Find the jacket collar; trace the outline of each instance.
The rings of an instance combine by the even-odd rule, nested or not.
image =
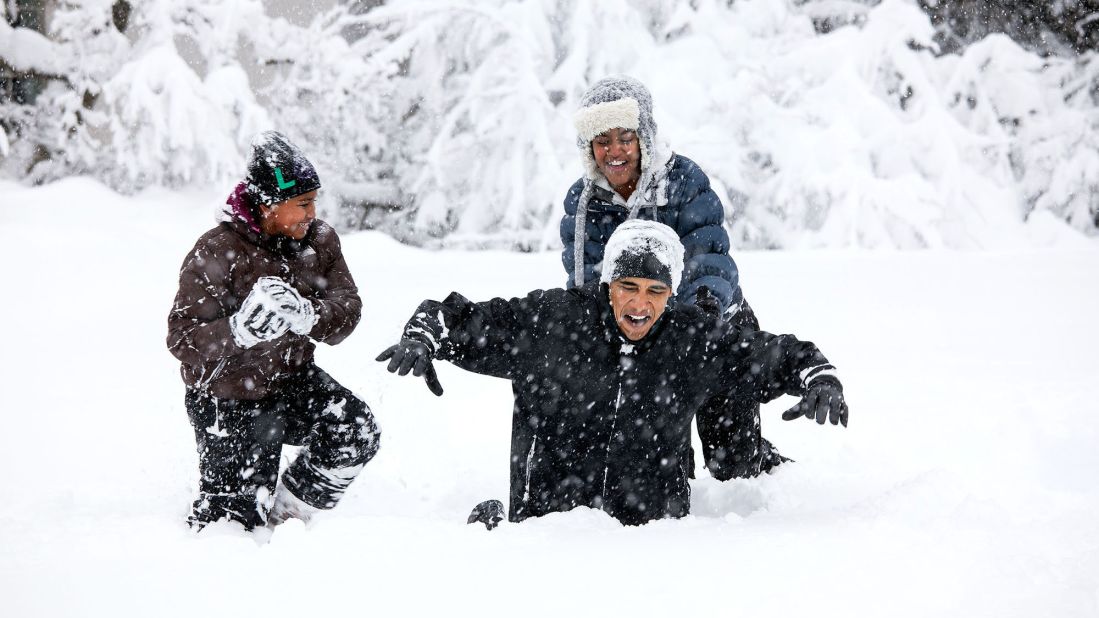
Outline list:
[[[315,220],[310,226],[305,237],[300,240],[281,235],[269,235],[255,229],[250,222],[237,218],[227,221],[221,223],[228,226],[236,233],[250,243],[265,249],[285,259],[292,259],[298,256],[313,244],[316,234],[317,224]]]
[[[605,200],[622,207],[631,212],[631,219],[635,216],[638,209],[644,206],[655,206],[662,207],[667,205],[669,201],[669,194],[668,185],[669,173],[674,163],[674,155],[669,151],[666,158],[650,173],[644,174],[642,178],[646,180],[643,187],[640,179],[637,191],[636,189],[628,201],[616,192],[602,173],[597,173],[592,177],[593,193]]]

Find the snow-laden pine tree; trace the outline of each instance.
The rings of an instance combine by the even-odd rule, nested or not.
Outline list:
[[[698,161],[721,191],[738,244],[743,247],[986,247],[1018,242],[1026,235],[1019,226],[1037,199],[1020,197],[1031,133],[1014,134],[1004,127],[1013,113],[996,93],[1016,87],[1029,92],[1059,92],[1039,58],[1003,47],[1001,64],[982,62],[980,47],[969,56],[939,55],[933,25],[913,1],[792,2],[700,0],[658,3],[539,1],[461,3],[394,0],[359,16],[365,34],[350,47],[377,70],[383,97],[378,127],[393,155],[377,157],[400,208],[364,218],[411,240],[438,237],[460,245],[555,246],[561,198],[580,172],[571,119],[577,97],[592,81],[611,73],[630,73],[651,86],[661,131],[677,151]],[[1036,116],[1063,113],[1052,97]],[[1065,148],[1066,127],[1058,121],[1054,141]]]
[[[1020,119],[1016,125],[1017,138],[1013,152],[1028,217],[1045,212],[1069,223],[1072,227],[1089,234],[1099,233],[1099,52],[1088,52],[1076,59],[1051,59],[1042,81],[1052,86],[1046,91],[1048,103],[1047,113],[1036,113]]]
[[[951,96],[944,91],[946,64],[935,56],[931,24],[912,2],[887,0],[871,9],[861,21],[816,36],[809,14],[786,7],[763,10],[761,2],[743,2],[723,24],[712,18],[703,24],[715,39],[720,29],[732,29],[732,39],[750,43],[737,50],[728,99],[739,102],[704,113],[734,131],[735,147],[703,157],[712,173],[749,196],[744,212],[730,222],[741,244],[772,247],[824,247],[912,248],[980,245],[993,239],[988,233],[969,234],[980,221],[1001,222],[1011,228],[1022,215],[1012,196],[1007,143],[959,123]]]
[[[124,192],[151,185],[180,186],[195,182],[216,182],[239,174],[244,149],[251,134],[272,125],[265,109],[258,104],[242,62],[251,35],[265,39],[286,35],[283,21],[267,19],[259,0],[225,3],[208,0],[154,1],[133,4],[121,21],[118,0],[65,0],[57,6],[50,24],[51,58],[58,78],[37,98],[32,141],[40,153],[30,163],[29,176],[40,181],[72,174],[91,174]]]
[[[402,128],[392,137],[400,155],[394,170],[411,211],[405,222],[411,232],[439,236],[446,235],[463,244],[479,242],[484,235],[513,237],[515,245],[532,246],[547,218],[561,174],[561,126],[543,82],[552,72],[553,40],[540,2],[449,3],[397,2],[368,14],[376,28],[361,41],[371,50],[370,62],[399,63],[404,69],[389,78],[395,95],[392,111],[399,113]]]
[[[448,242],[475,246],[487,238],[513,246],[538,246],[563,176],[562,152],[567,150],[568,129],[545,82],[552,77],[559,48],[552,17],[560,7],[554,3],[525,0],[514,3],[496,0],[489,2],[390,2],[357,18],[361,35],[350,47],[363,60],[374,80],[364,80],[359,94],[379,120],[380,135],[369,147],[376,149],[396,210],[374,213],[372,222],[393,229],[400,237],[418,239],[447,236]]]
[[[1029,242],[1032,235],[1021,223],[1036,206],[1073,220],[1074,227],[1093,234],[1096,230],[1085,201],[1095,199],[1086,186],[1094,176],[1086,144],[1095,133],[1093,102],[1067,96],[1069,85],[1058,73],[1078,76],[1080,89],[1097,83],[1067,59],[1041,59],[1002,36],[992,36],[960,54],[938,54],[931,23],[912,1],[886,0],[862,11],[852,3],[788,4],[745,0],[726,10],[693,9],[688,36],[661,49],[668,56],[689,39],[696,53],[701,37],[721,50],[705,70],[679,76],[673,87],[662,88],[663,77],[654,81],[654,97],[661,102],[677,91],[693,104],[675,111],[679,146],[728,189],[729,205],[744,204],[729,220],[739,246],[915,248],[932,247],[998,247]],[[719,85],[706,92],[691,87],[712,75]],[[844,14],[819,33],[831,7]],[[691,66],[686,54],[676,56],[675,66]],[[1066,167],[1055,160],[1068,155],[1073,162]],[[1058,205],[1070,194],[1073,206]]]
[[[920,5],[932,19],[937,31],[936,39],[946,51],[957,52],[991,34],[1005,34],[1027,49],[1045,55],[1069,51],[1082,52],[1099,48],[1099,4],[1092,0],[919,0]]]
[[[360,32],[374,28],[369,21],[357,18],[350,5],[337,5],[286,37],[254,41],[253,53],[266,76],[258,90],[276,128],[301,144],[318,168],[325,188],[321,206],[326,217],[340,225],[358,229],[376,226],[378,216],[390,211],[404,199],[395,178],[396,162],[403,152],[398,140],[402,132],[399,118],[400,94],[390,81],[399,71],[398,63],[383,58],[371,59]],[[343,202],[350,205],[345,209],[338,208]]]
[[[136,5],[131,25],[134,41],[126,60],[101,86],[102,129],[110,146],[111,158],[98,162],[110,171],[107,177],[117,187],[128,189],[154,184],[180,187],[193,182],[221,181],[239,175],[243,152],[252,134],[272,124],[265,110],[257,103],[245,70],[241,67],[240,50],[252,33],[259,31],[264,36],[278,36],[279,22],[268,23],[259,0],[225,3],[212,0],[188,0],[180,3],[157,0]]]
[[[48,151],[40,144],[52,137],[53,120],[42,112],[36,103],[42,92],[50,87],[50,82],[58,79],[63,69],[62,55],[56,44],[39,31],[43,29],[44,7],[11,2],[0,6],[0,115],[0,164],[7,173],[19,176],[27,175],[31,165],[48,157]]]
[[[1027,222],[1036,215],[1096,234],[1096,65],[1093,57],[1039,57],[1001,36],[989,36],[957,53],[943,53],[940,35],[915,0],[481,0],[364,0],[337,4],[295,24],[268,14],[260,1],[156,0],[134,4],[124,29],[117,26],[117,0],[64,0],[51,23],[50,55],[60,67],[53,87],[30,108],[0,108],[0,122],[11,142],[5,170],[37,181],[79,172],[94,175],[119,189],[224,182],[239,175],[250,135],[266,127],[281,130],[308,152],[324,178],[326,217],[343,226],[381,228],[403,240],[434,245],[554,248],[564,191],[582,173],[571,119],[579,96],[591,83],[611,73],[630,73],[651,87],[660,134],[678,151],[702,165],[727,206],[727,219],[737,247],[993,247],[1033,241]],[[0,59],[10,37],[0,30]],[[8,162],[21,157],[32,173]]]
[[[47,155],[35,163],[31,173],[37,180],[47,180],[73,174],[89,174],[107,178],[109,166],[103,164],[104,154],[111,152],[112,136],[105,132],[104,87],[130,56],[131,44],[123,31],[129,24],[117,23],[112,15],[112,0],[73,0],[60,3],[55,12],[50,31],[56,50],[58,72],[64,79],[53,83],[39,98],[37,126],[41,132],[36,141]]]
[[[298,93],[279,113],[321,144],[342,183],[338,188],[345,204],[343,220],[367,226],[380,226],[405,239],[424,242],[442,238],[450,245],[530,248],[554,244],[560,200],[580,170],[571,118],[576,99],[592,81],[610,73],[637,72],[656,46],[675,7],[690,3],[557,0],[493,0],[485,2],[432,2],[394,0],[362,12],[335,10],[318,33],[355,32],[346,46],[330,47],[331,58],[308,52],[288,65],[288,80]],[[355,122],[375,129],[363,142],[349,139],[346,128]],[[329,133],[316,119],[318,113],[335,120]],[[325,102],[320,106],[297,104],[296,99]]]

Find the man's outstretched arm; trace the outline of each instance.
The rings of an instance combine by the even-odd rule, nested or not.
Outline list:
[[[555,294],[566,294],[563,290],[534,291],[525,297],[507,300],[498,298],[476,304],[454,291],[443,302],[427,300],[420,305],[404,327],[400,342],[382,352],[377,361],[389,361],[387,370],[402,376],[412,372],[415,377],[423,376],[433,393],[440,396],[442,392],[432,364],[433,359],[445,360],[469,371],[510,380],[523,364],[523,358],[535,335],[539,312],[545,308]]]
[[[834,424],[848,425],[848,408],[843,396],[843,389],[835,368],[813,343],[799,340],[792,335],[775,335],[762,331],[735,330],[728,338],[726,350],[732,361],[726,363],[722,383],[729,390],[763,403],[774,399],[783,394],[803,397],[801,401],[783,414],[783,420],[791,420],[804,416],[822,424],[827,420]]]

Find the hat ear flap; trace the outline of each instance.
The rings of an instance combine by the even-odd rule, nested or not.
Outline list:
[[[597,178],[599,173],[592,148],[591,142],[587,141],[579,145],[583,154],[583,160],[584,170],[587,178],[593,180]]]

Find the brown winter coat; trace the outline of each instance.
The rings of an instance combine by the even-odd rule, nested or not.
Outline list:
[[[335,345],[351,334],[360,319],[361,301],[343,255],[337,233],[327,224],[317,219],[301,242],[282,236],[270,236],[254,231],[246,221],[235,219],[220,224],[200,237],[184,261],[179,278],[179,288],[168,321],[167,348],[182,362],[181,373],[187,386],[206,389],[214,397],[229,399],[260,399],[277,389],[282,377],[311,362],[315,346],[311,339]],[[237,311],[257,280],[264,276],[281,277],[313,303],[319,320],[307,337],[288,332],[275,340],[260,343],[249,349],[238,347],[230,331],[229,317]]]

